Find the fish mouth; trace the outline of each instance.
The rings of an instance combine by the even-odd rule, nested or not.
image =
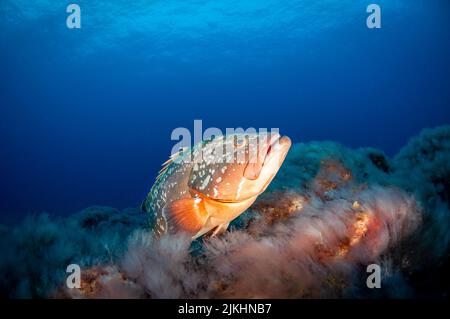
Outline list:
[[[287,136],[281,136],[278,134],[275,138],[271,139],[271,143],[268,148],[264,159],[263,166],[263,167],[274,158],[277,154],[281,153],[280,160],[280,166],[282,162],[283,162],[292,143],[289,137]]]
[[[279,168],[282,164],[290,148],[292,143],[289,137],[276,134],[270,138],[269,145],[266,149],[263,163],[260,168],[259,174],[265,166],[267,166],[265,175],[264,180],[269,174],[272,176],[265,181],[264,185],[260,186],[258,191],[250,196],[237,199],[226,198],[213,198],[208,196],[207,199],[216,202],[228,204],[241,203],[250,199],[255,198],[261,194],[265,190],[272,180]],[[244,171],[244,177],[250,180],[254,180],[258,178],[249,179],[246,175],[246,171]],[[202,193],[196,192],[200,196],[205,197]]]
[[[281,165],[281,164],[284,159],[291,144],[290,139],[286,136],[282,136],[278,133],[270,133],[264,143],[260,142],[258,149],[259,154],[257,156],[257,160],[253,162],[249,162],[246,167],[244,173],[244,177],[250,180],[257,180],[264,168],[264,167]],[[279,162],[274,161],[275,158],[280,158]]]

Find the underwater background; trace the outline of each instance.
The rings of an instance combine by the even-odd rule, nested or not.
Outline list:
[[[189,297],[374,297],[353,282],[361,264],[380,259],[387,272],[387,287],[375,297],[448,297],[448,245],[450,241],[450,127],[450,3],[446,0],[378,0],[382,10],[382,29],[370,30],[366,25],[368,1],[352,0],[295,1],[269,0],[118,1],[80,0],[82,29],[67,29],[66,24],[68,1],[0,0],[0,223],[1,273],[6,274],[0,281],[0,297],[75,297],[59,290],[68,263],[76,262],[91,268],[91,281],[109,275],[107,292],[89,292],[102,297]],[[146,217],[138,208],[175,143],[170,139],[173,128],[186,127],[192,131],[195,119],[202,119],[204,128],[278,128],[296,144],[266,196],[235,223],[235,232],[212,242],[207,269],[185,266],[191,263],[187,238],[177,238],[155,243],[143,233],[131,234],[146,225]],[[338,234],[333,225],[348,222],[356,198],[386,228],[373,233],[371,244],[363,242],[342,263],[323,261],[322,253],[301,251],[275,252],[256,246],[267,234],[267,220],[246,223],[256,215],[275,210],[278,221],[299,197],[313,200],[301,204],[306,216],[287,220],[271,241],[295,244],[286,234],[294,230],[304,235],[304,227]],[[300,289],[259,282],[251,274],[275,273],[271,265],[256,271],[245,266],[249,264],[264,264],[254,256],[235,256],[228,269],[213,263],[230,255],[237,242],[264,257],[284,261],[294,258],[302,270],[290,279],[291,283],[310,278]],[[242,286],[233,286],[234,281],[206,283],[204,278],[228,278],[235,266],[243,270]],[[313,219],[321,213],[336,224],[314,224]],[[343,250],[336,238],[325,238],[325,246]],[[131,281],[124,290],[117,274],[125,272]],[[335,192],[329,194],[318,181],[331,181]],[[151,264],[152,274],[139,269],[138,264]],[[182,286],[172,284],[186,277],[192,278]],[[314,242],[310,237],[294,239],[305,243]],[[274,293],[261,296],[251,288]],[[289,268],[282,268],[283,276],[294,272]],[[352,181],[340,180],[348,171]],[[298,256],[315,256],[309,262]],[[305,274],[311,267],[318,272]]]
[[[140,204],[175,142],[170,140],[171,131],[178,126],[193,130],[193,119],[202,119],[204,127],[278,128],[296,143],[314,140],[334,140],[350,147],[372,146],[393,155],[413,136],[423,128],[450,123],[450,59],[450,9],[447,0],[400,0],[378,1],[382,9],[382,28],[373,30],[366,28],[366,1],[305,0],[301,1],[262,0],[248,1],[77,1],[81,8],[82,29],[67,29],[66,24],[68,1],[48,1],[0,0],[0,145],[1,149],[0,164],[1,221],[12,222],[29,213],[47,212],[63,216],[95,203],[123,208]]]

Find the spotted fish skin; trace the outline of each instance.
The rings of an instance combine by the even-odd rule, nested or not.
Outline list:
[[[174,155],[164,166],[142,205],[143,210],[149,214],[149,222],[156,236],[160,236],[165,233],[172,233],[183,231],[191,234],[192,238],[196,238],[212,230],[216,232],[225,230],[230,222],[248,208],[266,188],[277,172],[283,161],[291,145],[289,138],[274,134],[252,134],[225,136],[220,136],[212,140],[199,143],[191,149],[182,151]]]
[[[168,231],[168,227],[166,219],[162,212],[168,202],[191,197],[189,190],[188,183],[189,177],[192,169],[193,163],[186,163],[182,160],[172,160],[161,170],[160,174],[155,182],[146,198],[142,204],[142,209],[149,214],[149,224],[153,231],[158,237],[167,232]]]
[[[163,166],[155,182],[146,198],[142,204],[141,208],[149,214],[149,224],[155,235],[160,236],[169,231],[169,227],[166,216],[163,213],[163,209],[168,203],[182,199],[193,197],[189,182],[196,181],[206,181],[210,179],[210,175],[206,173],[206,170],[199,170],[199,167],[203,167],[204,163],[203,158],[207,158],[207,154],[214,154],[215,145],[222,142],[223,138],[222,136],[214,140],[202,141],[190,149],[184,149],[172,156]],[[218,163],[225,160],[225,157],[211,159],[209,156],[208,160]]]

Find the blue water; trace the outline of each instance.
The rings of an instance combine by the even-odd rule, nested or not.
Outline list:
[[[450,3],[446,0],[379,0],[382,10],[382,29],[370,31],[365,25],[367,1],[354,0],[254,1],[218,0],[106,1],[78,0],[82,13],[82,29],[70,30],[65,26],[67,1],[35,0],[0,0],[0,206],[1,222],[17,219],[28,213],[45,211],[54,214],[68,214],[93,204],[114,206],[120,208],[139,205],[153,182],[161,163],[166,160],[174,143],[169,137],[175,127],[193,128],[193,119],[203,119],[203,127],[277,127],[295,142],[307,142],[313,140],[334,140],[351,147],[369,146],[379,148],[391,156],[423,128],[450,123]]]

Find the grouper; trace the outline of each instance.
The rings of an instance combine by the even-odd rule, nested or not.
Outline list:
[[[160,173],[146,198],[142,204],[142,209],[148,213],[151,226],[156,236],[168,233],[187,232],[194,239],[208,233],[214,236],[226,230],[230,222],[241,214],[253,204],[258,196],[264,192],[280,168],[286,156],[291,145],[290,139],[286,136],[281,136],[277,133],[269,132],[259,133],[223,135],[201,142],[189,149],[183,149],[173,155],[163,166]]]

